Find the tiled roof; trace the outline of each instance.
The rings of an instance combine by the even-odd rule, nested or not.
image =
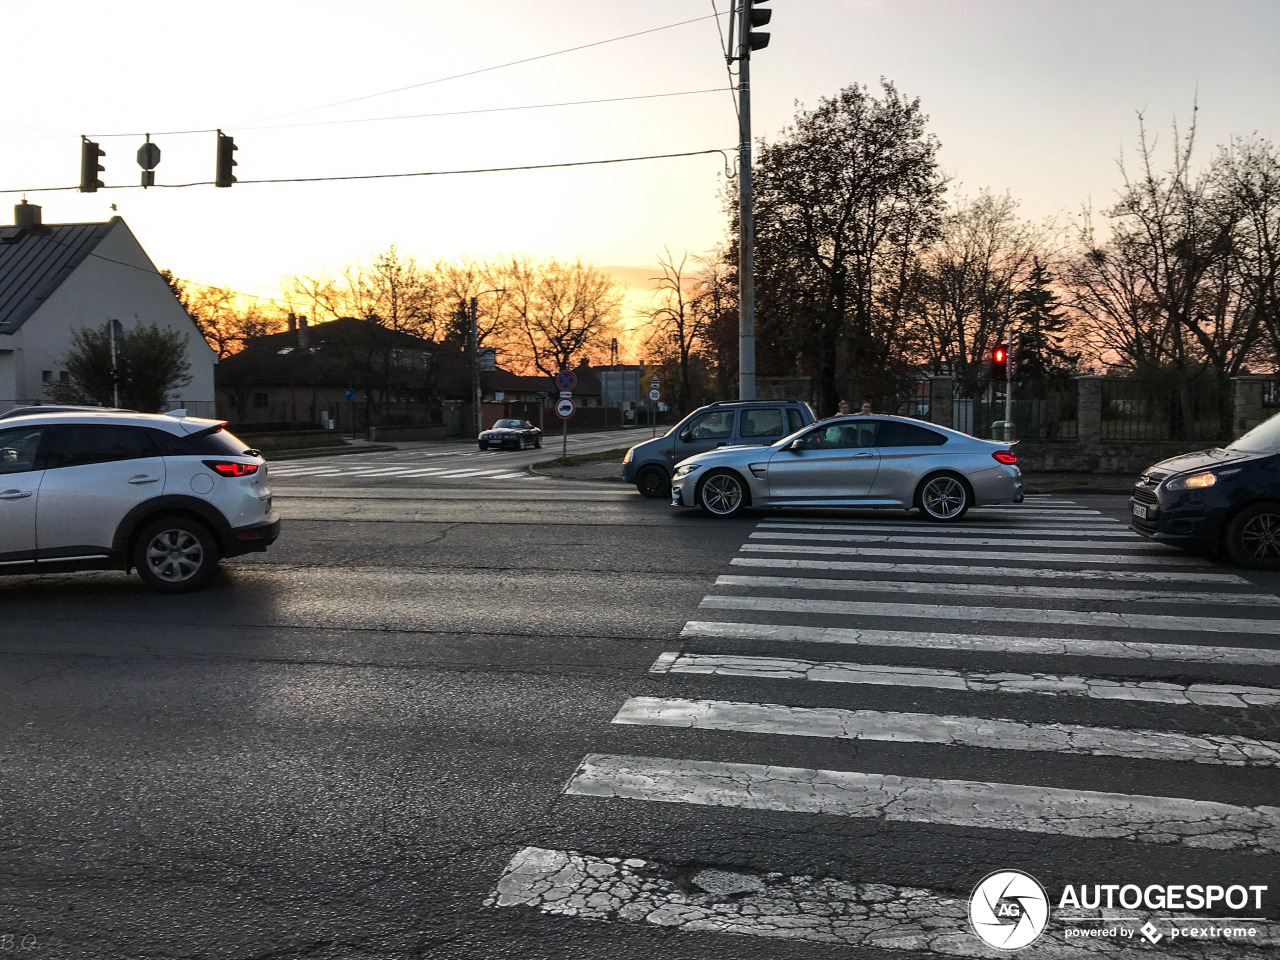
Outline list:
[[[83,261],[119,221],[117,217],[105,223],[50,225],[27,229],[11,226],[0,228],[0,333],[13,333],[51,296],[58,287]]]

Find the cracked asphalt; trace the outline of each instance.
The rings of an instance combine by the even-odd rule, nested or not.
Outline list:
[[[611,724],[629,698],[670,696],[770,703],[775,677],[649,672],[663,652],[700,656],[702,640],[681,634],[760,518],[716,522],[640,498],[619,483],[378,481],[358,485],[297,479],[273,483],[286,528],[270,553],[229,561],[208,590],[186,598],[150,595],[136,578],[114,573],[0,579],[0,931],[41,958],[464,958],[765,958],[779,955],[776,941],[731,935],[745,911],[791,910],[776,922],[845,933],[785,944],[788,958],[928,957],[957,940],[957,905],[973,888],[975,864],[1027,869],[1044,882],[1276,882],[1278,862],[1269,828],[1241,821],[1231,849],[1173,842],[1204,828],[1204,820],[1149,825],[1164,844],[1137,844],[1073,812],[1072,792],[1086,771],[1093,789],[1186,797],[1207,818],[1221,805],[1259,810],[1280,796],[1275,766],[1199,765],[1194,781],[1159,760],[982,749],[957,736],[946,743],[780,737],[750,732]],[[841,659],[932,675],[942,688],[789,681],[787,703],[799,710],[919,711],[989,718],[1002,737],[1050,723],[1068,740],[1078,724],[1194,735],[1215,749],[1231,749],[1234,737],[1280,742],[1274,705],[1256,685],[1277,687],[1273,666],[1188,660],[1176,675],[1140,658],[1159,651],[1136,645],[1134,659],[1110,660],[1089,643],[1120,638],[1107,625],[1081,624],[1052,663],[1036,650],[1031,627],[996,659],[964,649],[839,650]],[[739,763],[746,771],[731,788],[770,791],[756,770],[858,769],[892,796],[928,790],[911,777],[1016,783],[1061,792],[1061,805],[1045,815],[1080,819],[1071,835],[1034,834],[992,821],[976,833],[961,825],[734,806],[604,801],[564,790],[586,757],[618,755]],[[622,924],[492,906],[508,863],[527,847],[578,877],[583,907],[608,882],[645,890],[654,910],[694,911],[692,925]],[[937,932],[923,941],[849,947],[849,929],[890,937],[908,918]],[[848,910],[829,917],[806,900],[816,888],[846,891]],[[880,917],[874,908],[890,888],[916,892]],[[728,643],[735,654],[777,654],[763,640]],[[1252,589],[1276,596],[1277,578],[1255,575]],[[1075,695],[1045,697],[1044,683],[1073,685]],[[1176,642],[1215,645],[1221,637],[1177,635]],[[942,794],[929,801],[948,812],[961,801]],[[1128,700],[1109,696],[1121,684],[1140,692]],[[1141,700],[1141,690],[1166,691],[1158,703]],[[597,900],[608,921],[622,906]],[[1118,516],[1123,500],[1099,500]]]

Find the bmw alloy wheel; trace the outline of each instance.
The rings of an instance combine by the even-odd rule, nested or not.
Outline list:
[[[970,496],[965,484],[959,477],[952,474],[941,474],[928,480],[921,489],[918,498],[920,509],[931,519],[941,521],[950,521],[957,520],[966,512],[970,505]]]
[[[713,472],[704,480],[700,493],[701,506],[705,512],[718,517],[731,517],[742,509],[746,501],[746,492],[740,477],[728,471]]]

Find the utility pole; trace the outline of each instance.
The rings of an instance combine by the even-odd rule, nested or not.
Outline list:
[[[469,307],[469,349],[471,357],[472,396],[474,435],[478,437],[482,429],[480,373],[478,351],[478,329],[477,296],[471,296]]]
[[[730,55],[730,60],[737,59],[738,65],[739,161],[738,165],[739,185],[739,400],[756,400],[754,276],[753,188],[752,175],[750,93],[750,53],[768,46],[770,34],[752,30],[769,22],[772,10],[753,9],[757,5],[768,0],[741,0],[739,7],[737,55]],[[731,18],[730,31],[730,50],[733,48],[733,22]]]

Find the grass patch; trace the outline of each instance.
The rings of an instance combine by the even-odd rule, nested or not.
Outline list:
[[[567,467],[602,462],[610,462],[615,461],[620,463],[629,447],[624,447],[605,451],[561,457],[536,463],[534,467]],[[551,442],[544,439],[544,446],[550,446]]]

